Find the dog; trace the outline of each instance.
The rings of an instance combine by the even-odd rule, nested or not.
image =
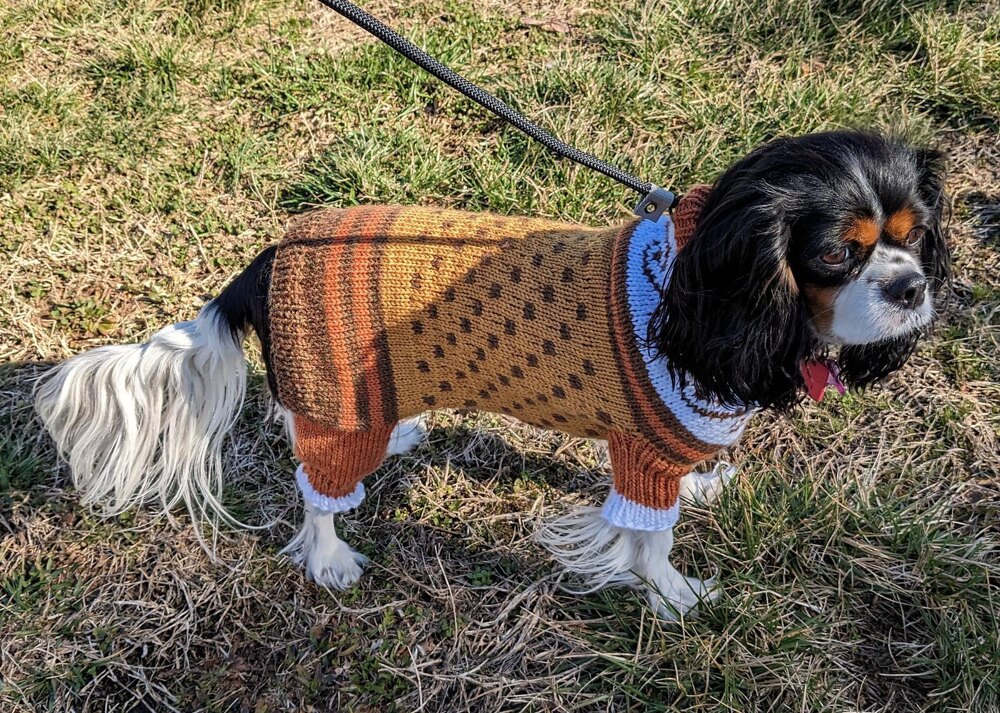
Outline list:
[[[36,406],[86,503],[102,501],[110,514],[153,500],[166,512],[183,503],[194,516],[222,515],[222,443],[241,406],[247,373],[241,343],[252,329],[261,342],[267,377],[300,464],[295,475],[306,505],[303,527],[286,549],[318,584],[344,589],[360,578],[365,559],[335,534],[334,516],[358,506],[364,497],[363,479],[387,457],[414,448],[425,436],[422,413],[441,407],[510,414],[530,424],[608,442],[614,484],[603,507],[578,507],[544,524],[539,537],[564,567],[582,577],[585,591],[615,585],[644,587],[652,608],[667,620],[680,617],[716,592],[715,582],[682,576],[669,561],[681,496],[709,502],[735,472],[722,460],[707,474],[694,469],[738,440],[750,416],[763,410],[788,412],[809,393],[819,399],[826,384],[862,389],[903,366],[935,319],[935,304],[949,284],[942,154],[875,133],[840,131],[771,140],[734,164],[711,185],[698,187],[656,222],[638,218],[610,228],[586,228],[552,221],[421,208],[371,207],[317,210],[300,220],[281,243],[264,251],[191,321],[166,327],[144,344],[102,347],[72,358],[44,374],[36,388]]]

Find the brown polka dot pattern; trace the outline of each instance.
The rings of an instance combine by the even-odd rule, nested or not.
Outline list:
[[[371,431],[430,408],[482,408],[513,414],[527,422],[579,436],[616,439],[620,463],[660,463],[635,443],[648,441],[675,463],[695,462],[704,450],[679,431],[672,435],[661,405],[651,404],[633,362],[637,347],[620,341],[631,323],[621,307],[622,255],[633,225],[593,229],[528,218],[509,218],[424,208],[362,208],[322,211],[302,219],[278,250],[271,289],[274,366],[281,402],[296,413],[339,433]],[[628,487],[616,471],[616,487]]]

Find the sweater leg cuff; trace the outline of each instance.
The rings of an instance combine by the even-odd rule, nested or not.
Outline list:
[[[365,490],[362,482],[358,482],[354,490],[345,496],[335,497],[324,495],[315,490],[309,481],[303,465],[300,464],[296,471],[296,480],[304,500],[318,510],[325,513],[338,513],[353,509],[359,506],[365,497]]]
[[[654,508],[639,504],[624,497],[612,487],[611,491],[602,508],[602,516],[608,523],[623,529],[643,531],[662,531],[672,528],[679,520],[680,503],[678,498],[672,506],[666,509]]]

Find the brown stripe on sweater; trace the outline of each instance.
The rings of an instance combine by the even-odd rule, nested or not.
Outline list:
[[[377,335],[381,327],[377,292],[381,262],[379,258],[383,249],[378,243],[388,231],[392,221],[388,208],[378,207],[364,211],[364,218],[356,228],[351,248],[343,263],[347,270],[346,288],[348,292],[345,302],[346,312],[352,316],[351,324],[341,325],[349,334],[351,345],[352,382],[357,395],[356,427],[362,429],[384,424],[384,409],[383,388],[375,362],[377,357]]]
[[[377,287],[379,262],[376,258],[382,250],[376,243],[379,236],[384,235],[388,228],[385,218],[386,208],[373,208],[363,212],[362,219],[353,231],[352,240],[341,264],[345,267],[344,304],[346,313],[351,316],[351,324],[342,324],[340,328],[347,332],[350,345],[351,383],[357,397],[354,428],[366,429],[376,425],[383,425],[383,399],[379,376],[373,363],[378,329]]]
[[[336,423],[342,418],[342,391],[336,377],[342,353],[340,344],[333,340],[329,329],[308,329],[305,334],[312,335],[315,341],[302,340],[300,347],[306,353],[315,352],[323,365],[321,373],[314,376],[317,382],[323,384],[318,393],[325,391],[326,397],[311,405],[315,413],[320,414],[331,424]],[[312,273],[304,273],[305,278],[297,283],[296,288],[302,295],[303,302],[307,304],[315,298],[305,286],[316,284],[326,284],[328,270],[336,265],[337,251],[326,251],[317,257],[310,243],[302,246],[302,256],[313,268]],[[320,220],[321,214],[316,215],[315,226],[309,232],[310,238],[341,237],[354,217],[348,210],[336,216],[329,224]],[[323,309],[324,323],[328,323],[330,318]],[[303,314],[310,314],[308,308]]]
[[[379,209],[378,222],[371,240],[373,273],[369,278],[367,286],[367,307],[372,319],[371,345],[364,350],[365,368],[372,400],[372,419],[380,410],[382,420],[389,425],[398,421],[398,409],[388,341],[388,334],[379,296],[382,288],[382,270],[388,236],[392,234],[392,228],[402,209],[397,207]]]
[[[369,247],[365,236],[372,217],[371,211],[359,212],[361,220],[357,221],[342,249],[339,263],[341,279],[338,298],[345,314],[349,316],[349,325],[342,322],[338,325],[344,336],[349,372],[342,384],[354,394],[354,410],[349,421],[347,411],[344,412],[344,425],[353,429],[365,430],[370,424],[370,396],[364,368],[363,352],[366,347],[366,338],[371,329],[366,299],[360,291],[368,288],[363,266],[367,266]]]
[[[344,283],[351,267],[348,263],[346,276],[342,271],[345,253],[349,252],[356,225],[362,216],[363,211],[349,211],[338,225],[332,236],[337,239],[324,254],[326,267],[324,280],[315,284],[328,286],[333,295],[324,302],[326,340],[329,344],[330,373],[320,377],[331,385],[331,398],[327,403],[333,404],[330,422],[351,430],[357,418],[357,403],[353,386],[353,370],[351,362],[351,350],[347,340],[351,330],[343,330],[342,317],[345,309],[350,303],[345,300],[345,293],[350,291]]]
[[[325,341],[325,330],[320,334],[314,334],[297,321],[294,335],[294,350],[284,356],[290,365],[300,365],[301,376],[297,375],[299,381],[313,382],[315,389],[308,383],[295,385],[303,394],[299,404],[286,404],[292,410],[320,414],[329,419],[331,415],[327,407],[332,401],[336,402],[336,393],[331,382],[324,377],[331,369],[333,347]],[[302,320],[308,314],[310,297],[300,286],[304,284],[313,284],[324,279],[326,268],[325,258],[316,260],[304,239],[303,242],[293,242],[288,247],[289,255],[294,255],[297,262],[297,269],[289,276],[291,288],[295,290],[295,308],[297,320]],[[308,239],[319,231],[316,220],[304,220],[293,232],[296,238]],[[345,214],[336,214],[327,225],[327,229],[335,230]]]
[[[385,221],[384,234],[378,238],[378,248],[375,254],[375,277],[371,295],[372,310],[375,315],[375,373],[378,377],[382,407],[382,417],[386,423],[394,423],[399,420],[399,402],[396,390],[396,379],[392,366],[392,354],[389,348],[389,332],[383,311],[380,296],[382,292],[382,270],[387,248],[397,220],[404,210],[401,206],[393,206],[385,209]]]

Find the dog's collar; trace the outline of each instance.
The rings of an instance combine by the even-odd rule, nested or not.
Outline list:
[[[700,184],[691,188],[691,190],[682,196],[671,217],[674,225],[676,242],[678,249],[683,248],[693,234],[695,227],[712,188],[710,184]]]

